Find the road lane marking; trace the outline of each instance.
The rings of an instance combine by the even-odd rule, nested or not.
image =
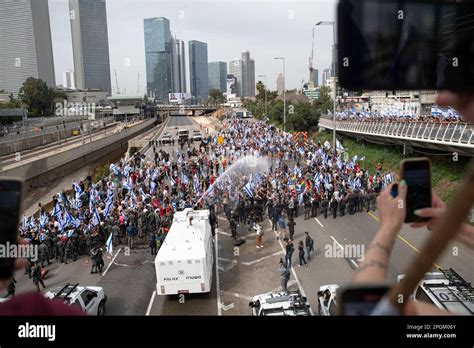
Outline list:
[[[220,235],[221,234],[228,236],[232,236],[230,233],[222,231],[223,230],[217,229],[217,231]]]
[[[302,296],[307,297],[305,293],[304,289],[301,284],[292,263],[291,269],[294,277],[298,285],[299,290],[300,288],[301,294]],[[285,247],[284,247],[281,239],[278,240],[278,241],[283,252],[285,255]],[[310,307],[309,311],[310,311],[311,316],[314,316],[314,313],[311,307]],[[275,230],[275,236],[278,237],[278,234]],[[271,223],[271,222],[269,219],[268,221]]]
[[[313,219],[322,227],[324,227],[320,221],[316,218]]]
[[[152,307],[156,294],[156,290],[154,290],[151,297],[147,310],[145,315],[148,316],[150,315],[150,310],[151,312]]]
[[[351,263],[356,267],[354,268],[358,268],[359,267],[357,263],[356,261],[355,263],[355,261],[351,259],[351,261],[350,259]]]
[[[223,290],[223,294],[226,295],[231,296],[242,299],[250,301],[254,300],[253,299],[252,297],[243,295],[238,293],[235,293],[224,291]]]
[[[420,250],[417,248],[411,243],[399,234],[396,236],[401,240],[413,250],[417,253],[420,254]],[[380,219],[376,216],[370,212],[366,213],[378,222],[380,222]],[[445,269],[436,263],[433,263],[434,266],[439,269]]]
[[[282,254],[282,252],[280,251],[278,251],[271,254],[260,258],[252,261],[246,262],[239,262],[243,265],[250,266],[265,260],[274,256]]]
[[[344,249],[340,243],[331,235],[330,236],[330,237],[337,245],[338,246],[342,249]]]
[[[219,219],[224,221],[228,221],[227,218],[224,217],[219,215],[218,218]]]
[[[120,253],[121,249],[120,247],[119,249],[107,267],[105,271],[105,272],[102,273],[103,278],[104,277],[108,271],[111,266],[114,262],[119,253]]]

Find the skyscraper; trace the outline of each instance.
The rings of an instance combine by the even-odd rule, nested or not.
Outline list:
[[[220,61],[210,62],[208,65],[209,87],[209,90],[213,89],[217,89],[225,93],[227,88],[226,86],[227,72],[227,63]]]
[[[65,70],[63,73],[63,87],[66,88],[71,89],[75,89],[74,72],[75,71],[68,69],[70,70]]]
[[[242,89],[243,93],[242,95],[247,97],[251,97],[255,96],[255,61],[250,58],[250,52],[247,50],[242,52],[241,57],[243,68]]]
[[[173,80],[172,91],[178,93],[186,93],[186,79],[185,58],[185,54],[184,41],[174,38],[171,39],[172,45],[172,72]]]
[[[331,75],[330,74],[330,69],[328,68],[326,69],[324,69],[322,75],[322,84],[325,85],[327,84],[327,80],[329,79]]]
[[[77,89],[101,89],[111,95],[111,83],[109,53],[106,2],[94,0],[69,0],[70,18],[74,65],[75,81]]]
[[[188,42],[190,81],[191,93],[193,97],[195,97],[197,102],[201,102],[205,98],[208,96],[209,87],[208,78],[208,58],[207,43],[202,42],[194,40]]]
[[[284,83],[284,75],[281,73],[279,73],[276,80],[277,89],[278,95],[283,95],[284,89],[285,88]]]
[[[317,69],[313,69],[312,74],[314,86],[316,89],[319,85],[319,70]]]
[[[55,87],[55,78],[48,4],[48,0],[21,0],[17,1],[5,0],[0,0],[0,89],[16,95],[24,82],[29,77],[39,78],[46,82],[49,87]]]
[[[238,96],[243,96],[243,78],[244,74],[243,67],[243,62],[241,59],[235,58],[235,59],[229,62],[229,74],[233,75],[236,79],[236,84],[235,89],[237,97]]]
[[[248,82],[248,96],[251,97],[255,97],[256,90],[255,77],[255,63],[254,59],[250,59],[249,63]]]
[[[144,19],[145,56],[146,62],[147,92],[148,96],[154,97],[158,103],[168,103],[168,94],[173,92],[172,52],[173,50],[169,19],[162,17],[157,18],[148,18]]]

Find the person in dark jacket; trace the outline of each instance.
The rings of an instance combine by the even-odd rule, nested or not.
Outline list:
[[[304,245],[302,240],[301,239],[298,243],[298,247],[299,263],[298,267],[302,267],[303,265],[307,267],[308,265],[305,259],[305,254]]]
[[[308,260],[308,261],[311,260],[311,253],[314,252],[314,240],[309,236],[309,232],[306,231],[305,234],[305,243]]]

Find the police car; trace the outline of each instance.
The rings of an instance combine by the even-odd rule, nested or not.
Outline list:
[[[252,308],[252,316],[309,316],[311,315],[309,302],[307,302],[307,298],[300,295],[299,292],[278,292],[274,293],[270,292],[270,293],[261,294],[253,297],[252,301],[249,303],[249,307]]]
[[[424,278],[415,289],[412,295],[412,299],[416,301],[423,301],[436,306],[440,309],[448,311],[456,314],[469,315],[474,315],[474,289],[471,284],[462,278],[454,269],[450,268],[449,270],[440,269],[439,272],[427,272]],[[405,275],[398,275],[398,281],[404,278]]]
[[[320,316],[332,316],[337,315],[337,311],[336,292],[340,285],[338,284],[331,284],[329,285],[324,285],[320,287],[317,293],[318,299],[318,312]]]
[[[63,287],[54,288],[45,293],[44,296],[50,299],[58,299],[62,300],[67,304],[73,305],[78,307],[88,314],[102,316],[105,314],[105,306],[107,299],[103,288],[95,286],[79,286],[78,283],[74,284],[68,284]]]

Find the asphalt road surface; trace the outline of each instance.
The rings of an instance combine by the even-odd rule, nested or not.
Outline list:
[[[108,300],[105,314],[114,315],[251,315],[248,303],[255,295],[279,290],[278,260],[284,256],[282,243],[271,229],[266,216],[263,223],[264,235],[264,249],[255,248],[255,231],[246,226],[240,226],[238,230],[245,243],[239,247],[234,246],[228,223],[219,211],[218,225],[215,241],[217,252],[217,270],[214,274],[212,291],[207,294],[190,294],[183,297],[156,295],[156,278],[153,257],[148,249],[146,239],[128,253],[124,246],[115,249],[112,256],[107,258],[103,275],[90,275],[90,261],[84,257],[75,262],[66,265],[55,262],[49,267],[50,272],[45,282],[47,288],[78,282],[82,285],[98,285],[104,287]],[[297,267],[298,259],[296,251],[293,257],[292,273],[289,284],[290,291],[299,289],[308,299],[314,313],[317,313],[317,291],[320,286],[330,284],[340,284],[350,281],[354,274],[359,256],[367,247],[378,228],[377,212],[362,212],[333,219],[331,215],[326,219],[320,214],[315,218],[306,220],[302,206],[295,221],[295,244],[303,238],[306,230],[315,241],[315,253],[308,267]],[[388,270],[390,280],[396,283],[398,275],[403,274],[407,266],[417,254],[430,232],[425,229],[414,230],[404,225],[393,249]],[[469,282],[474,282],[474,253],[461,244],[454,242],[432,268],[453,268]],[[191,135],[194,129],[206,133],[192,117],[171,117],[162,133],[171,133],[172,137],[176,136],[177,128],[188,128]],[[17,275],[17,293],[35,290],[32,282],[22,272]],[[349,246],[355,254],[342,257],[336,252]],[[163,149],[169,152],[173,147],[166,144]],[[152,156],[153,148],[146,155]],[[174,149],[178,147],[176,141]]]

